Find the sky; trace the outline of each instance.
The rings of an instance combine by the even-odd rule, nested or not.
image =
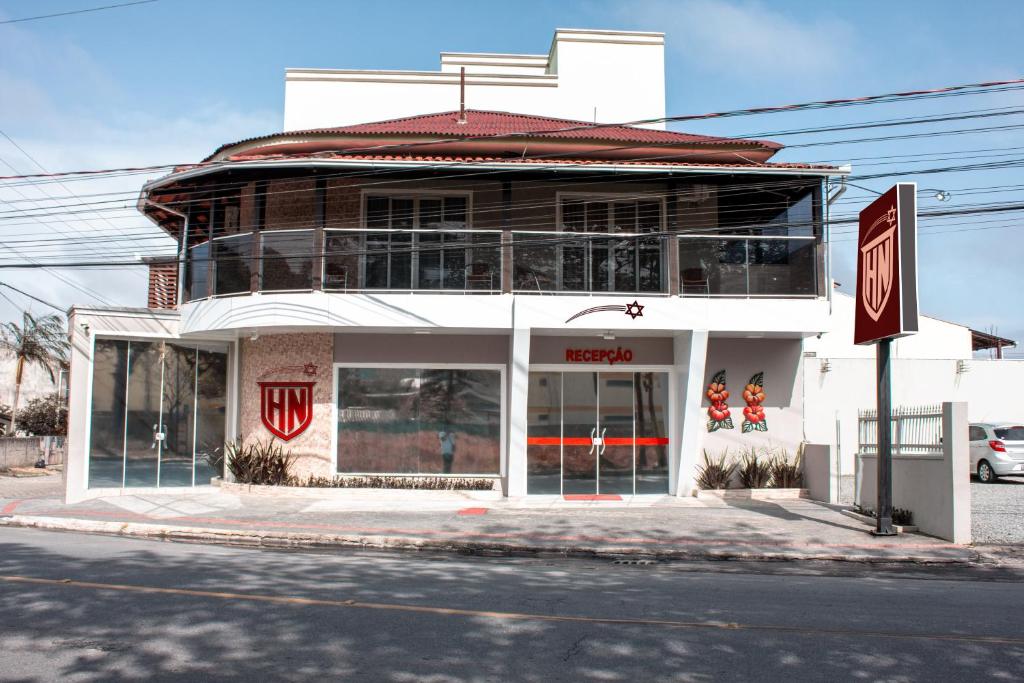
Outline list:
[[[285,67],[435,70],[440,51],[545,53],[555,27],[663,31],[666,35],[667,112],[682,115],[1024,77],[1024,52],[1020,45],[1024,2],[767,2],[699,0],[632,2],[569,1],[295,2],[208,0],[160,0],[152,3],[0,26],[0,132],[0,175],[191,162],[201,159],[222,143],[282,129]],[[769,137],[788,145],[775,160],[851,163],[854,176],[1024,158],[1023,90],[981,96],[692,122],[671,128],[696,133]],[[1024,212],[920,221],[920,300],[923,313],[1024,341]],[[147,225],[128,200],[118,211],[0,220],[0,240],[16,258],[59,260],[62,239],[77,239],[71,254],[106,259],[142,256],[172,248],[156,229],[145,239],[111,242],[110,235]],[[962,208],[984,202],[1024,201],[1024,163],[1015,167],[858,180],[836,206],[836,212],[852,215],[897,180],[917,181],[920,187],[949,191],[951,200],[941,203],[922,192],[919,211]],[[63,308],[77,302],[143,306],[146,292],[142,268],[97,270],[0,270],[0,280]],[[152,173],[113,180],[15,186],[0,180],[0,212],[42,206],[47,197],[137,190]],[[981,110],[999,112],[998,117],[902,127],[782,136],[795,129]],[[115,4],[115,0],[0,0],[0,21]],[[848,293],[853,288],[854,242],[837,227],[833,243],[834,276]],[[21,308],[46,313],[46,306],[1,287],[0,321],[20,317]],[[850,140],[908,133],[937,133],[981,127],[991,130],[872,142]],[[53,239],[45,247],[18,243],[25,239]]]

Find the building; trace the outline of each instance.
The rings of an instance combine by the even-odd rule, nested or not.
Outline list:
[[[692,495],[698,454],[735,446],[784,448],[793,454],[804,439],[804,341],[831,329],[832,288],[829,284],[826,181],[847,171],[829,166],[771,161],[782,145],[768,141],[722,138],[665,131],[662,34],[558,30],[549,55],[442,55],[442,75],[288,70],[284,132],[224,144],[201,162],[146,184],[138,209],[180,244],[178,263],[151,262],[150,307],[135,309],[73,307],[68,487],[69,500],[133,489],[207,484],[227,440],[277,437],[296,455],[300,474],[323,476],[376,473],[494,478],[506,495]],[[458,108],[462,66],[469,109]],[[610,125],[621,119],[646,122],[639,125]]]

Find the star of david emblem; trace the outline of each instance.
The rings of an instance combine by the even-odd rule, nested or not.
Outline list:
[[[638,317],[642,317],[643,313],[642,312],[644,306],[638,303],[638,301],[634,300],[635,301],[625,306],[625,313],[635,320]]]
[[[312,363],[306,363],[303,367],[303,374],[307,376],[316,376],[317,372],[317,366]]]
[[[888,211],[886,217],[887,222],[891,225],[896,225],[896,207],[892,206]]]

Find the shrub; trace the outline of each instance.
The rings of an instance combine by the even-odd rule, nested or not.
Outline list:
[[[727,489],[738,465],[734,462],[728,462],[728,449],[725,449],[717,460],[712,460],[705,448],[704,453],[704,463],[698,474],[697,482],[699,487],[704,490]]]
[[[899,508],[893,508],[892,513],[892,523],[901,526],[909,526],[913,525],[913,512],[907,509]]]
[[[495,481],[491,479],[465,477],[436,477],[379,475],[363,476],[342,476],[326,477],[311,475],[306,479],[295,482],[296,485],[313,488],[375,488],[429,490],[493,490]]]
[[[58,393],[53,393],[44,397],[34,399],[28,402],[26,406],[20,409],[17,416],[17,429],[33,436],[65,436],[67,432],[67,421],[68,409]]]
[[[802,488],[803,482],[802,464],[800,455],[790,462],[788,451],[781,448],[770,461],[771,477],[771,488]]]
[[[246,444],[239,441],[226,445],[228,468],[237,483],[264,485],[285,485],[291,482],[290,470],[295,460],[294,456],[272,440],[264,442],[257,439]]]
[[[739,479],[744,488],[763,488],[768,487],[772,474],[771,461],[759,457],[755,449],[752,447],[744,452],[738,470]]]

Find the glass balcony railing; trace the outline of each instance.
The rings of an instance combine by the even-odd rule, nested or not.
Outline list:
[[[373,290],[412,291],[500,292],[502,267],[500,230],[363,230],[329,229],[325,231],[323,283],[324,290],[347,291]]]
[[[261,291],[274,292],[322,290],[348,292],[373,291],[410,292],[557,294],[620,294],[731,297],[819,297],[820,241],[814,236],[790,236],[581,232],[551,231],[514,231],[503,241],[501,230],[322,229],[322,246],[317,229],[272,230],[219,237],[190,248],[187,269],[188,300]],[[511,253],[511,264],[503,282],[503,258]]]
[[[746,236],[684,235],[678,237],[679,257],[680,295],[687,296],[756,297],[812,297],[818,295],[818,242],[814,236]]]
[[[513,270],[512,291],[520,293],[632,293],[663,294],[668,292],[667,237],[643,233],[578,233],[562,231],[512,232]]]

